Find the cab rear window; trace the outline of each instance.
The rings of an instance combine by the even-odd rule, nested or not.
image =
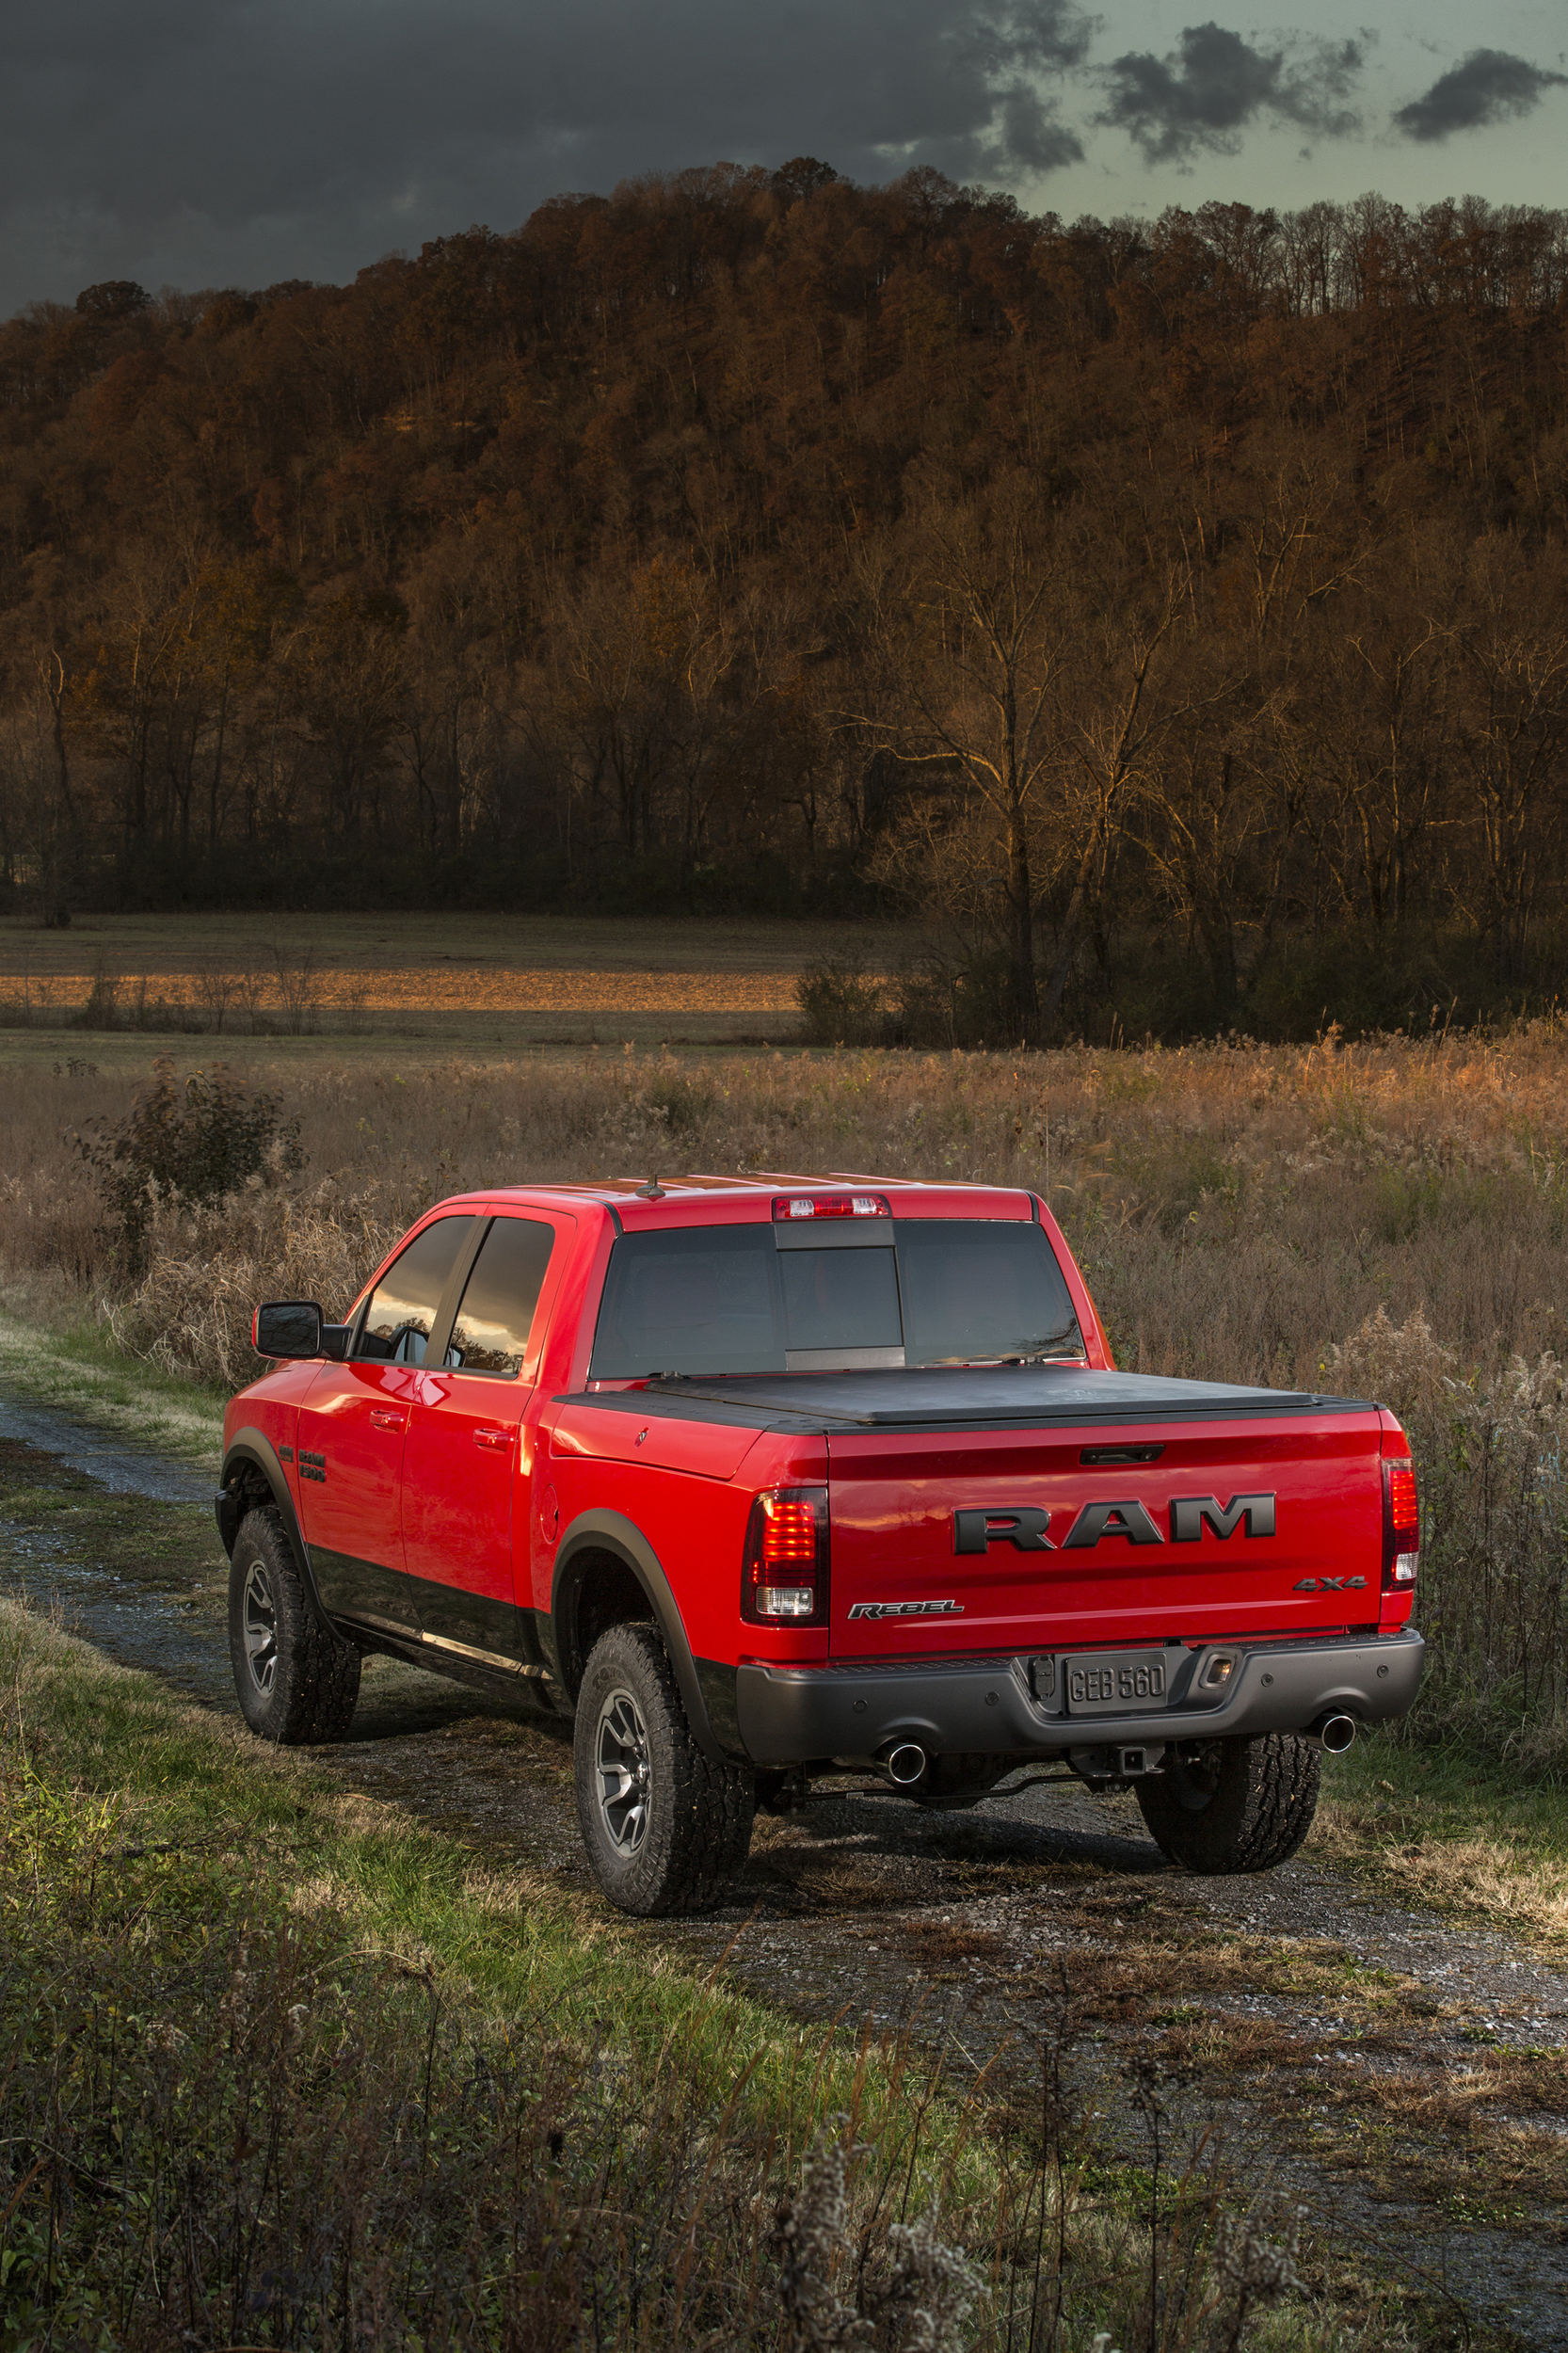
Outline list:
[[[974,1220],[907,1220],[879,1231],[874,1245],[778,1248],[772,1225],[668,1230],[622,1236],[612,1252],[588,1375],[593,1380],[640,1379],[671,1372],[693,1376],[1000,1361],[1082,1354],[1082,1341],[1064,1280],[1043,1229],[1033,1225]]]

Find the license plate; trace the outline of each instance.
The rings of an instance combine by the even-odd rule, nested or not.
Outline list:
[[[1166,1707],[1168,1697],[1167,1657],[1163,1650],[1073,1655],[1062,1658],[1061,1665],[1068,1713],[1075,1716],[1136,1713]]]

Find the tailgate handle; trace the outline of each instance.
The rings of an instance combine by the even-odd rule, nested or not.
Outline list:
[[[1155,1444],[1084,1448],[1080,1450],[1080,1461],[1085,1466],[1141,1465],[1159,1461],[1165,1449],[1163,1444]]]
[[[509,1449],[512,1434],[510,1429],[475,1428],[472,1434],[475,1446],[490,1450],[503,1451]]]
[[[406,1417],[403,1413],[385,1409],[373,1409],[370,1417],[373,1426],[380,1430],[400,1433],[405,1429]]]

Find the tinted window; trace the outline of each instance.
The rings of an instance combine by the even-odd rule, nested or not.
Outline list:
[[[1044,1231],[1038,1226],[973,1221],[910,1221],[900,1225],[898,1239],[907,1364],[1080,1353],[1081,1342],[1066,1285]]]
[[[474,1220],[469,1216],[438,1220],[411,1241],[379,1282],[367,1306],[355,1353],[357,1357],[421,1364],[441,1296],[460,1251],[472,1235]]]
[[[976,1221],[900,1221],[894,1246],[776,1249],[771,1225],[625,1235],[614,1244],[590,1369],[592,1379],[637,1379],[666,1370],[699,1375],[829,1368],[831,1361],[918,1364],[1080,1353],[1081,1345],[1065,1283],[1043,1231],[1037,1226]]]
[[[447,1361],[465,1372],[515,1378],[525,1360],[530,1329],[555,1237],[550,1225],[516,1218],[500,1218],[492,1225],[467,1281],[453,1331]]]
[[[898,1348],[903,1340],[894,1248],[791,1250],[778,1254],[789,1352]]]
[[[635,1379],[668,1370],[697,1374],[785,1369],[777,1291],[777,1259],[771,1225],[668,1231],[624,1237],[614,1245],[596,1335],[590,1378]]]

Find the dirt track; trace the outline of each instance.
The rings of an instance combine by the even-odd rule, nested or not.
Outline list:
[[[733,1900],[714,1918],[638,1931],[695,1965],[723,1964],[744,1987],[795,2015],[909,2025],[960,2070],[984,2070],[997,2100],[1028,2105],[1037,2035],[1064,2032],[1092,2132],[1110,2160],[1142,2154],[1123,2094],[1128,2057],[1151,2051],[1192,2078],[1183,2105],[1190,2123],[1217,2122],[1251,2180],[1272,2166],[1342,2261],[1372,2276],[1419,2277],[1461,2314],[1551,2353],[1568,2343],[1567,1977],[1506,1940],[1391,1904],[1380,1890],[1323,1873],[1306,1854],[1267,1878],[1205,1881],[1171,1869],[1145,1837],[1133,1803],[1053,1785],[943,1817],[845,1787],[797,1816],[759,1822],[751,1862]],[[217,1547],[200,1478],[43,1412],[0,1405],[0,1586],[57,1604],[84,1636],[121,1661],[152,1670],[205,1705],[232,1711]],[[568,1730],[555,1720],[505,1709],[436,1679],[378,1660],[368,1669],[353,1739],[322,1757],[346,1788],[392,1804],[486,1854],[587,1891],[571,1803]]]

